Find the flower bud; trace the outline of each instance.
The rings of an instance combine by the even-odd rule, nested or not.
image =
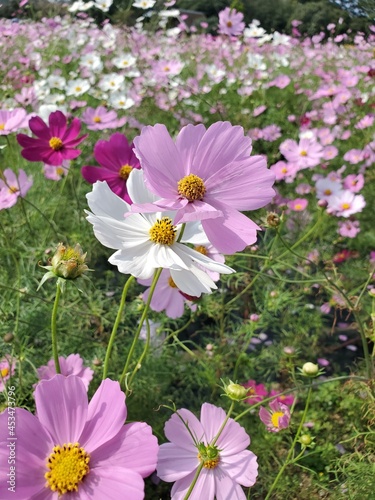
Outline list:
[[[3,337],[3,341],[6,343],[10,343],[14,340],[14,336],[13,333],[10,332],[6,333]]]
[[[269,212],[267,215],[266,222],[267,226],[271,228],[277,228],[280,226],[281,220],[279,216],[279,215],[274,212]]]
[[[66,279],[75,279],[81,276],[84,272],[88,270],[88,267],[85,263],[86,253],[83,253],[80,245],[76,244],[74,248],[70,246],[66,247],[60,242],[51,261],[52,271],[56,276]]]
[[[304,446],[309,446],[312,442],[312,437],[310,435],[306,434],[302,434],[299,439],[299,442]]]
[[[248,396],[248,389],[243,386],[239,384],[234,383],[230,380],[229,384],[224,386],[224,389],[227,396],[231,399],[235,401],[240,401],[244,399]]]
[[[311,362],[306,362],[302,367],[302,373],[306,376],[310,377],[314,377],[318,375],[319,370],[319,366],[318,365]]]

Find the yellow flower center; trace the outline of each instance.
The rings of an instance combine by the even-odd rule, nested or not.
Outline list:
[[[168,217],[163,217],[162,219],[158,219],[154,225],[153,225],[149,231],[150,239],[152,242],[165,245],[171,245],[174,243],[176,234],[176,227],[172,224],[172,220]]]
[[[19,191],[18,187],[14,186],[9,186],[9,189],[8,190],[10,194],[13,194]]]
[[[166,72],[170,71],[170,67],[169,66],[165,66],[164,69],[165,73]]]
[[[286,174],[288,171],[289,170],[285,167],[281,169],[281,173]]]
[[[0,130],[4,130],[5,128],[5,124],[1,123],[0,124]]]
[[[173,288],[177,288],[177,286],[173,280],[172,277],[169,277],[168,282],[169,286]]]
[[[77,92],[81,92],[82,88],[80,86],[76,86],[78,87],[75,87],[75,91]]]
[[[178,183],[178,193],[183,197],[189,200],[190,203],[196,200],[202,200],[206,191],[206,189],[203,180],[195,174],[189,174],[181,179]]]
[[[57,175],[61,175],[60,176],[64,174],[64,168],[60,167],[57,167],[56,170]]]
[[[332,191],[329,189],[327,189],[323,192],[325,193],[323,194],[328,196],[332,194]]]
[[[274,427],[279,428],[279,419],[283,417],[284,415],[284,413],[282,412],[276,412],[272,414],[271,421],[274,426]]]
[[[1,377],[3,378],[7,376],[8,375],[10,370],[8,369],[10,368],[2,368],[0,374],[1,372]]]
[[[300,151],[300,156],[306,157],[307,156],[307,152],[305,150],[301,150],[303,151]]]
[[[130,165],[126,164],[121,167],[119,171],[119,177],[124,180],[126,181],[128,178],[133,168]]]
[[[294,207],[295,210],[298,211],[302,210],[302,205],[300,204],[296,204]]]
[[[62,149],[63,147],[63,143],[61,139],[57,137],[53,137],[49,140],[49,144],[52,149],[56,151],[58,151]]]
[[[46,487],[59,494],[59,496],[71,491],[78,491],[78,486],[89,472],[89,466],[90,456],[83,448],[79,447],[79,443],[68,443],[61,446],[58,445],[53,448],[53,451],[47,459],[47,467],[49,470],[45,475],[47,482]]]
[[[203,462],[203,467],[208,469],[212,469],[216,468],[220,460],[220,456],[218,455],[214,458],[208,459],[210,458],[204,458],[199,452],[197,456],[200,461]]]
[[[342,203],[341,208],[343,210],[351,209],[350,208],[350,204],[348,203]]]
[[[102,121],[100,117],[96,116],[93,118],[93,121],[96,123],[101,123],[101,121]]]
[[[206,247],[202,245],[197,245],[199,246],[195,246],[194,249],[198,252],[206,256],[207,256],[208,253]]]

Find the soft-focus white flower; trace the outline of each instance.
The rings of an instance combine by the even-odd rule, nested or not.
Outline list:
[[[113,4],[113,0],[94,0],[94,7],[95,7],[103,11],[103,12],[107,12],[112,5]]]
[[[82,56],[80,60],[80,65],[90,69],[94,72],[100,72],[103,68],[103,64],[101,60],[100,56],[94,53],[90,53]]]
[[[113,59],[112,62],[116,67],[120,69],[124,68],[128,68],[135,65],[136,61],[136,59],[132,54],[128,53],[123,53]]]
[[[105,91],[109,91],[113,92],[117,91],[122,88],[123,82],[124,84],[124,76],[116,73],[109,73],[111,74],[104,75],[99,82],[98,86],[101,90]]]
[[[143,9],[145,9],[151,8],[155,5],[156,1],[157,0],[136,0],[132,5],[135,7]]]
[[[77,79],[75,80],[71,80],[67,82],[66,91],[66,95],[71,96],[78,96],[82,95],[87,92],[90,88],[91,86],[88,80],[82,79]]]
[[[131,98],[126,96],[125,93],[121,92],[114,92],[109,96],[108,100],[109,104],[116,109],[128,109],[134,105],[135,101]]]
[[[344,190],[336,193],[329,197],[328,200],[327,213],[334,213],[336,216],[349,217],[349,216],[362,211],[366,204],[364,197],[361,195],[356,195],[348,190]]]
[[[165,18],[177,17],[180,15],[180,11],[177,9],[171,9],[169,10],[163,10],[158,13],[160,17]]]
[[[68,11],[73,13],[79,11],[85,11],[91,8],[94,4],[94,2],[90,1],[89,2],[85,2],[81,0],[77,0],[79,1],[75,1],[68,9]]]
[[[66,85],[66,79],[63,77],[59,75],[51,75],[47,78],[47,82],[50,88],[56,88],[54,89],[64,90]]]
[[[120,272],[144,279],[151,278],[157,268],[170,269],[172,278],[177,287],[183,292],[189,295],[198,297],[203,293],[208,293],[217,288],[213,281],[202,268],[226,274],[235,272],[226,265],[212,260],[191,248],[178,240],[181,230],[181,225],[173,226],[172,219],[174,214],[170,212],[162,212],[143,214],[130,213],[130,205],[113,193],[105,182],[96,182],[93,187],[93,191],[87,195],[88,204],[93,213],[88,212],[88,221],[93,225],[95,235],[104,246],[117,250],[109,259],[110,263],[117,266]],[[141,203],[153,203],[157,198],[145,188],[142,170],[133,169],[127,182],[129,195],[134,202]],[[187,228],[187,234],[191,233],[191,228]]]

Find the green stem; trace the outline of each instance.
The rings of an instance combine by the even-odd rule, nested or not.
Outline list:
[[[162,268],[160,268],[155,270],[153,280],[149,290],[149,294],[144,308],[142,314],[138,327],[133,339],[126,361],[124,368],[119,381],[121,386],[123,385],[134,351],[141,331],[142,327],[147,315],[152,298],[156,285],[162,271]],[[136,366],[131,378],[132,380],[134,375],[137,370],[137,366]]]
[[[119,326],[125,305],[127,293],[131,284],[134,278],[131,274],[126,282],[123,288],[121,299],[120,303],[115,322],[112,329],[106,352],[103,371],[103,375],[102,379],[104,380],[107,376],[109,365],[110,358],[117,331]]]
[[[188,500],[196,483],[201,472],[203,468],[204,464],[203,460],[199,465],[196,472],[192,482],[184,498],[184,500]]]
[[[312,391],[312,382],[311,380],[305,407],[297,432],[290,448],[286,459],[284,463],[276,477],[265,499],[265,500],[269,499],[279,480],[287,466],[289,465],[291,456],[294,452],[295,446],[303,427],[303,425],[306,419],[307,413]]]
[[[58,282],[57,284],[57,289],[53,308],[51,320],[52,347],[53,356],[55,364],[56,373],[59,374],[61,373],[59,362],[57,344],[57,329],[56,327],[58,306],[61,294],[61,288]]]

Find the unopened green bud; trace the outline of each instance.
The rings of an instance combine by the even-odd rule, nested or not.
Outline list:
[[[312,442],[313,440],[311,436],[307,434],[302,434],[299,439],[300,443],[304,446],[309,446]]]
[[[302,368],[302,372],[305,376],[314,377],[318,374],[319,370],[319,366],[318,365],[311,362],[308,362],[304,364]]]
[[[225,392],[227,396],[231,399],[235,401],[240,401],[244,399],[248,396],[248,389],[243,386],[239,384],[233,383],[231,380],[229,384],[225,386]]]

